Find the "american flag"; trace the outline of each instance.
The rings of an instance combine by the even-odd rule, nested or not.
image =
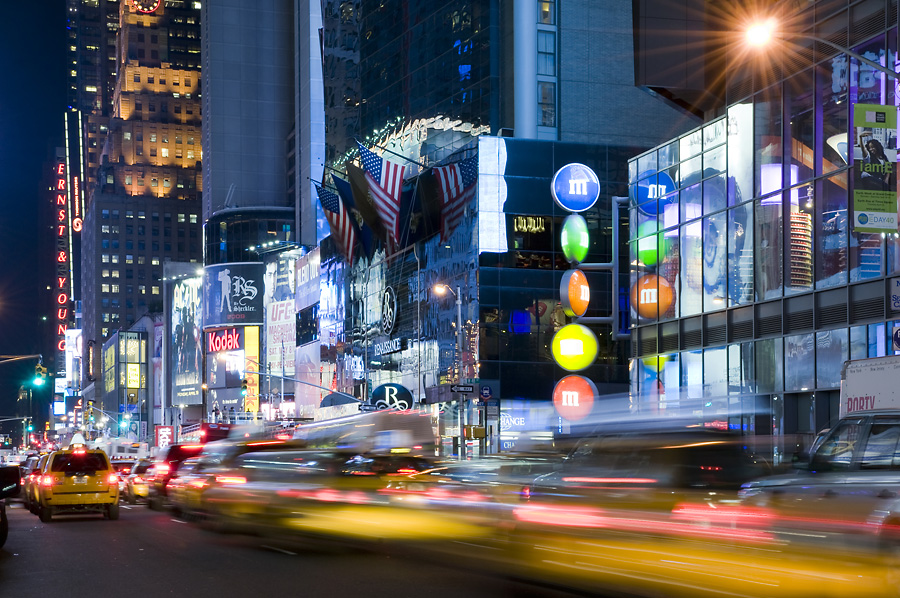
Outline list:
[[[476,155],[451,165],[433,168],[433,172],[437,179],[441,203],[442,239],[446,240],[454,228],[461,222],[466,207],[475,194],[478,171],[478,160]]]
[[[325,215],[331,227],[333,236],[350,264],[353,262],[353,254],[356,243],[356,232],[350,215],[341,201],[338,195],[316,184],[317,192]]]
[[[386,229],[391,232],[395,241],[399,241],[399,217],[403,179],[405,167],[389,161],[378,156],[358,142],[362,166],[365,171],[370,193],[373,199],[375,207]]]

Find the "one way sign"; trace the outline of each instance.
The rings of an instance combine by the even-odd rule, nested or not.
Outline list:
[[[469,394],[474,392],[474,386],[470,385],[451,385],[451,391],[454,393],[458,393]]]

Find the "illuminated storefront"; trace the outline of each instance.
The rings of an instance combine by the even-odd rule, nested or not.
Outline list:
[[[149,356],[148,351],[148,336],[146,332],[130,331],[117,331],[103,345],[101,357],[102,371],[102,394],[94,404],[95,410],[99,410],[92,425],[97,429],[108,428],[111,436],[121,436],[138,441],[147,441],[149,436],[148,373]]]
[[[889,304],[891,282],[900,272],[900,246],[896,223],[896,187],[888,191],[892,224],[871,210],[872,196],[859,193],[866,183],[852,171],[863,172],[860,139],[880,138],[889,160],[896,162],[896,127],[879,128],[859,123],[860,112],[874,114],[884,105],[896,116],[895,86],[880,73],[841,54],[822,63],[819,69],[808,68],[727,107],[724,116],[630,161],[630,305],[635,353],[631,366],[631,387],[640,409],[658,414],[679,410],[745,433],[775,435],[777,456],[785,449],[783,435],[811,435],[834,422],[843,361],[895,353],[891,335],[900,323]],[[852,49],[882,64],[895,64],[897,31],[892,30]]]
[[[465,425],[484,429],[487,439],[469,439],[471,450],[512,450],[521,434],[534,430],[551,431],[559,426],[559,416],[552,416],[555,384],[569,373],[553,361],[552,341],[557,331],[573,320],[560,304],[560,284],[569,265],[562,252],[562,224],[571,213],[555,203],[550,190],[554,175],[565,163],[586,163],[599,176],[600,200],[583,211],[584,225],[572,227],[572,249],[588,262],[611,262],[614,258],[610,228],[612,196],[627,194],[624,169],[629,150],[622,148],[483,137],[476,142],[479,169],[476,194],[449,235],[433,234],[386,257],[379,249],[370,257],[364,253],[349,268],[328,239],[322,246],[317,305],[311,298],[298,305],[298,327],[297,372],[308,359],[314,384],[363,398],[372,409],[393,397],[410,397],[414,406],[432,410],[445,453],[457,450],[452,441],[460,436],[460,407]],[[595,356],[579,374],[592,381],[600,395],[626,392],[628,343],[611,340],[611,324],[592,325]],[[590,282],[590,304],[573,306],[587,316],[609,316],[615,300],[610,273],[586,272],[573,283],[578,289]],[[580,408],[602,409],[605,402],[584,400]],[[576,250],[577,237],[589,232],[590,244]],[[305,324],[317,321],[318,344]],[[386,385],[394,385],[396,393],[373,394]],[[443,284],[453,292],[441,296],[433,289]],[[623,280],[627,280],[626,256],[621,256]],[[323,390],[314,392],[321,401],[329,392]],[[458,315],[454,296],[458,293],[461,301]],[[591,335],[581,335],[574,340],[581,342]],[[620,181],[608,179],[621,172]],[[458,336],[457,319],[463,324]]]

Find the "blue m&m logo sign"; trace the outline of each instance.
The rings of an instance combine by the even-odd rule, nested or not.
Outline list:
[[[582,212],[592,207],[598,199],[600,194],[600,182],[593,170],[583,164],[572,163],[564,166],[558,170],[554,176],[551,186],[551,191],[555,201],[563,208],[571,212]]]

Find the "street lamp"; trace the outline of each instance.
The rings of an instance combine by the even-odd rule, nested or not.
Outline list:
[[[769,46],[776,38],[785,39],[784,32],[779,37],[778,21],[772,17],[764,20],[752,22],[745,30],[745,40],[749,46],[756,48],[764,48]],[[823,44],[852,57],[864,64],[894,79],[900,79],[900,74],[849,49],[815,35],[803,32],[789,32],[791,37],[808,39]]]
[[[442,296],[449,292],[455,299],[457,310],[457,358],[458,366],[457,381],[462,382],[461,378],[463,370],[463,361],[462,357],[463,349],[463,337],[461,307],[462,303],[461,296],[461,290],[458,285],[455,293],[450,286],[442,283],[438,283],[432,288],[437,295]],[[464,394],[459,403],[459,459],[465,459],[467,455],[465,432],[465,419],[467,407],[467,400]]]

